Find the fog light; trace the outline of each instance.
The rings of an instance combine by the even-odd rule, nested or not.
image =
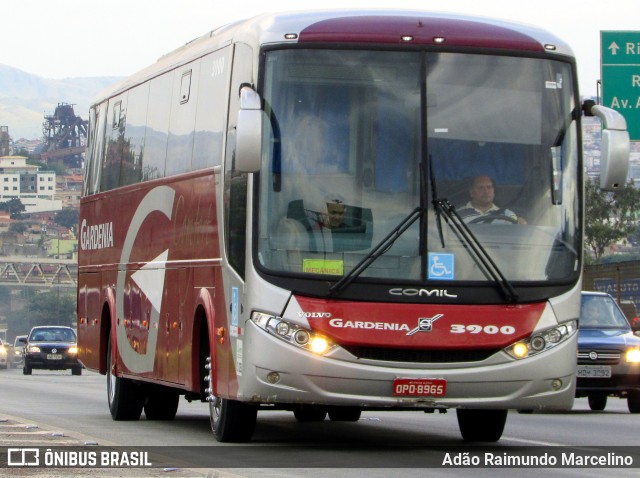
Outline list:
[[[559,390],[562,387],[563,383],[561,379],[553,379],[551,383],[551,387],[555,390]]]
[[[275,384],[279,382],[280,378],[280,376],[278,372],[271,372],[267,374],[267,382],[271,384]]]
[[[529,350],[527,345],[524,343],[518,343],[513,346],[513,353],[516,357],[521,358],[523,358],[527,356]]]

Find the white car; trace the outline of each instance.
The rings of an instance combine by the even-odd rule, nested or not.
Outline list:
[[[20,335],[15,338],[13,349],[10,353],[11,353],[11,366],[16,368],[22,366],[24,360],[23,353],[25,343],[20,340],[22,338],[26,339],[28,335]]]
[[[0,338],[0,369],[6,369],[8,368],[9,358],[9,347]]]

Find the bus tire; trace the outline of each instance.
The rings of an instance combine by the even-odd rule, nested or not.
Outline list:
[[[147,388],[146,393],[146,400],[144,406],[144,410],[147,420],[174,420],[179,404],[179,393],[171,388],[159,386],[152,386]]]
[[[140,386],[133,381],[119,377],[115,373],[115,358],[113,354],[111,339],[109,338],[108,342],[107,359],[107,387],[108,403],[111,415],[113,420],[121,421],[130,420],[138,420],[141,415],[144,403],[144,396]]]
[[[589,406],[592,411],[602,411],[605,409],[607,402],[607,398],[608,398],[606,394],[593,394],[588,396],[588,402]]]
[[[463,409],[457,409],[457,418],[461,435],[465,441],[480,442],[496,442],[501,438],[507,418],[507,410]]]
[[[251,440],[255,429],[257,417],[257,407],[233,400],[214,397],[209,403],[211,429],[217,441],[222,442],[246,442]]]
[[[354,407],[332,407],[328,409],[328,414],[331,421],[355,422],[359,420],[361,416],[361,409]]]
[[[298,422],[319,422],[325,420],[327,414],[327,410],[323,407],[319,407],[311,405],[297,405],[293,410],[294,416]]]

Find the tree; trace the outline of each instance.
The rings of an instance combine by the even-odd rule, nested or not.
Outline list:
[[[78,225],[79,213],[78,209],[74,208],[66,208],[59,211],[55,213],[54,222],[59,225],[66,227],[70,229],[76,229]]]
[[[610,245],[626,237],[633,232],[636,227],[635,212],[640,209],[640,190],[635,188],[632,181],[627,182],[623,188],[615,194],[601,191],[596,180],[587,180],[585,186],[585,204],[586,212],[585,235],[585,244],[592,252],[596,262],[600,261],[606,250]]]
[[[66,293],[52,292],[43,292],[37,294],[32,297],[27,308],[23,310],[11,312],[7,315],[7,322],[10,336],[18,335],[27,334],[33,326],[48,325],[74,326],[76,321],[76,302],[75,295]]]
[[[22,213],[26,210],[20,199],[15,198],[4,202],[0,202],[0,210],[9,212],[11,219],[22,219]]]

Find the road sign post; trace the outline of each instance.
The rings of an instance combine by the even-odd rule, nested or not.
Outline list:
[[[601,70],[602,92],[602,104],[616,110],[625,117],[631,141],[640,141],[640,31],[601,31]]]

